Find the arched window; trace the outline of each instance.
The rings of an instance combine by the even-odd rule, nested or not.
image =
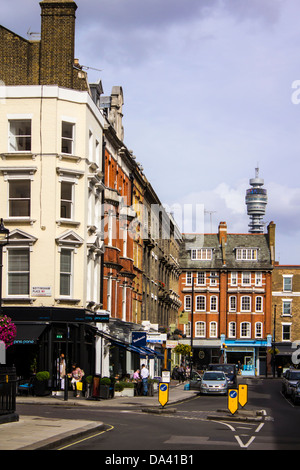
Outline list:
[[[251,324],[248,322],[243,322],[241,323],[240,332],[240,337],[243,338],[250,338],[251,336]]]
[[[197,296],[196,299],[196,311],[205,311],[206,307],[206,300],[205,296]]]
[[[184,298],[184,310],[189,311],[191,310],[191,297],[190,295],[186,295]]]
[[[217,322],[210,322],[210,329],[209,336],[211,337],[215,337],[213,338],[217,337]]]
[[[261,322],[257,322],[256,324],[255,322],[255,337],[258,338],[262,338],[263,336],[263,326]]]
[[[217,302],[217,296],[212,296],[210,299],[210,311],[213,312],[217,312],[218,305]]]
[[[255,311],[258,312],[262,312],[263,310],[263,297],[259,296],[257,296],[255,300]]]
[[[229,325],[229,330],[228,334],[230,338],[235,338],[236,336],[236,322],[230,322]]]
[[[195,327],[195,336],[200,337],[205,337],[206,335],[206,326],[205,322],[204,322],[198,321],[200,322],[196,322]]]
[[[241,311],[244,312],[250,312],[251,310],[251,297],[249,296],[242,296],[241,299]]]
[[[232,312],[236,312],[236,305],[237,307],[236,300],[236,296],[230,296],[229,301],[229,311]]]

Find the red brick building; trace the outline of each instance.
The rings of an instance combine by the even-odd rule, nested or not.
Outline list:
[[[201,368],[211,362],[242,363],[243,373],[250,375],[265,373],[267,365],[267,348],[271,345],[272,295],[272,273],[274,261],[275,233],[275,224],[270,222],[267,234],[228,234],[226,222],[220,222],[218,234],[184,235],[182,250],[180,256],[180,266],[182,270],[179,287],[182,304],[182,312],[179,316],[179,326],[187,337],[182,341],[193,346],[193,361],[196,368]]]

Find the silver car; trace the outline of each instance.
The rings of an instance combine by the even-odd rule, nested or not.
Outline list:
[[[200,388],[200,394],[222,394],[226,395],[228,390],[228,382],[226,376],[224,372],[218,371],[206,371],[202,377]]]
[[[289,369],[283,374],[282,383],[282,393],[287,396],[290,396],[292,392],[293,387],[296,387],[297,382],[300,380],[300,370],[293,369]]]

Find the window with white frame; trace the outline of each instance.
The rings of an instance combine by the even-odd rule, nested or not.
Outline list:
[[[282,341],[291,341],[291,323],[283,323],[282,326]]]
[[[73,267],[73,250],[67,249],[62,248],[60,254],[60,296],[68,297],[72,297],[72,289]]]
[[[184,310],[189,311],[191,310],[191,297],[190,295],[186,295],[184,298]]]
[[[186,337],[187,336],[191,336],[191,322],[189,321],[188,323],[184,325],[184,329]]]
[[[263,297],[261,296],[257,296],[255,299],[255,311],[258,312],[262,312],[263,310]]]
[[[217,322],[210,322],[210,331],[209,336],[212,337],[216,338],[217,336]]]
[[[73,219],[74,215],[74,183],[73,183],[69,181],[61,181],[61,194],[60,213],[60,217],[64,219]]]
[[[291,316],[292,312],[292,301],[290,300],[283,300],[282,303],[283,308],[282,311],[282,315],[287,316]]]
[[[199,249],[192,249],[191,252],[191,259],[194,260],[211,260],[212,258],[212,249],[210,248],[201,248]]]
[[[70,122],[62,121],[62,135],[61,148],[61,152],[65,154],[69,154],[73,155],[74,153],[74,140],[75,128],[75,124]]]
[[[238,273],[236,272],[231,272],[231,286],[237,286],[238,284]]]
[[[10,248],[7,250],[8,254],[8,296],[29,296],[30,267],[30,252],[29,248],[19,247],[21,248]]]
[[[218,309],[217,296],[211,296],[210,301],[210,311],[213,312],[217,312]]]
[[[195,336],[200,337],[205,337],[206,335],[206,326],[205,322],[201,321],[199,321],[195,323]]]
[[[218,277],[217,276],[217,272],[214,272],[214,271],[210,273],[210,284],[211,286],[215,286],[217,285],[217,281]]]
[[[292,291],[292,276],[290,276],[284,275],[283,278],[283,291]]]
[[[240,337],[243,338],[250,338],[251,336],[251,324],[248,322],[242,322],[240,326]]]
[[[262,286],[262,272],[256,272],[255,275],[255,286],[259,287]]]
[[[186,275],[186,285],[192,285],[192,274],[191,272],[187,272]]]
[[[236,336],[236,322],[230,322],[229,325],[229,330],[228,328],[229,333],[228,333],[230,338],[235,338]]]
[[[229,311],[232,312],[236,312],[237,304],[237,300],[236,296],[230,296],[229,301]]]
[[[205,296],[203,296],[199,295],[201,296],[196,296],[196,311],[205,311],[206,307],[206,300]]]
[[[236,260],[245,261],[250,261],[257,260],[257,251],[259,251],[255,248],[237,248],[236,251]]]
[[[31,207],[31,181],[28,177],[27,179],[9,179],[9,204],[8,206],[9,210],[9,217],[30,217]]]
[[[201,272],[197,272],[197,285],[205,285],[205,272],[203,271],[199,271]]]
[[[251,297],[249,296],[242,296],[241,299],[241,311],[244,312],[250,312],[251,310]]]
[[[255,325],[255,337],[258,338],[262,338],[263,336],[263,326],[261,322],[256,322]]]
[[[10,119],[9,122],[9,152],[31,152],[31,140],[32,136],[31,125],[31,119]]]
[[[251,272],[242,272],[242,285],[245,286],[250,286],[251,284]]]

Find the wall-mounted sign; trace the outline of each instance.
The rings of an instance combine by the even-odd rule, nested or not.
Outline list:
[[[31,291],[31,295],[34,297],[40,297],[51,296],[52,294],[51,287],[49,286],[45,287],[37,286],[33,286]]]
[[[145,332],[132,332],[132,341],[131,341],[133,346],[141,347],[146,346],[147,338],[147,333]]]

